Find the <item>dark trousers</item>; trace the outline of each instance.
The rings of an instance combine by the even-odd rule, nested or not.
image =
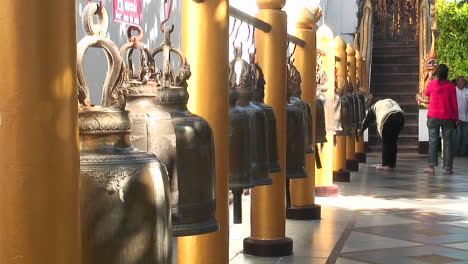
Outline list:
[[[440,130],[442,130],[443,145],[443,161],[444,169],[452,169],[453,159],[453,146],[452,142],[453,138],[456,128],[456,123],[454,120],[434,118],[428,117],[427,121],[427,125],[429,132],[429,144],[428,159],[428,163],[430,167],[438,166],[438,142],[440,134]]]
[[[397,143],[399,135],[404,125],[405,120],[403,114],[398,112],[399,113],[394,113],[389,116],[385,122],[382,129],[382,166],[389,166],[393,168],[396,164],[397,150]]]

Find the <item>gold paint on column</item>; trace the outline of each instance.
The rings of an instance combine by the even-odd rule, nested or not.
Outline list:
[[[76,58],[75,1],[50,0],[52,1],[6,0],[1,2],[0,15],[0,41],[2,45],[0,51],[0,145],[2,149],[0,156],[0,264],[81,264],[79,216],[79,161],[77,119]]]
[[[281,171],[277,173],[271,173],[270,175],[273,181],[273,185],[256,187],[252,189],[251,214],[251,237],[258,239],[273,239],[285,237],[285,184],[286,178],[285,174],[286,168],[286,33],[286,24],[287,18],[286,13],[280,10],[284,4],[284,0],[269,0],[262,1],[258,0],[257,5],[261,8],[268,8],[266,3],[273,4],[278,9],[260,9],[256,17],[272,25],[272,30],[268,34],[259,30],[255,30],[255,37],[257,52],[257,59],[259,64],[262,68],[266,79],[265,92],[265,103],[272,106],[276,117],[278,150],[278,155]]]
[[[348,43],[346,46],[347,62],[347,74],[349,82],[349,85],[353,87],[353,90],[356,91],[356,64],[355,51],[352,46]],[[355,158],[355,128],[353,128],[353,134],[346,137],[346,159],[349,160],[354,160]],[[346,91],[347,94],[350,91]]]
[[[363,92],[362,87],[364,83],[363,82],[363,59],[359,50],[355,50],[356,68],[356,79],[357,79],[356,83],[358,84],[355,89],[356,92],[360,92],[359,91]],[[363,153],[365,152],[364,141],[364,136],[362,135],[356,138],[355,148],[355,152],[358,153]]]
[[[295,36],[305,41],[306,43],[305,47],[297,47],[294,56],[296,66],[302,77],[302,99],[309,104],[312,112],[312,146],[315,146],[315,133],[316,125],[315,121],[316,89],[316,35],[317,27],[316,23],[321,15],[321,11],[318,7],[311,10],[315,13],[306,8],[301,9],[301,14],[296,22],[296,29]],[[301,206],[314,205],[315,201],[315,153],[306,154],[305,170],[309,177],[302,179],[291,180],[290,188],[291,192],[291,204],[294,206]]]
[[[335,66],[337,69],[337,87],[344,90],[347,88],[346,77],[347,79],[347,62],[346,45],[341,36],[336,36],[333,42],[334,48],[334,54],[336,58]],[[334,151],[334,171],[337,171],[341,169],[346,169],[346,136],[336,136],[335,140]]]
[[[327,93],[332,99],[335,95],[334,86],[335,81],[334,70],[334,66],[335,60],[334,56],[333,39],[333,33],[326,25],[322,25],[317,32],[317,47],[326,52],[326,56],[322,57],[323,65],[327,75],[328,80],[327,83],[328,88]],[[331,186],[333,183],[333,172],[334,156],[333,152],[334,144],[334,135],[330,134],[327,134],[327,142],[323,144],[323,148],[319,153],[322,165],[321,169],[316,168],[315,182],[316,186]]]
[[[177,238],[177,263],[182,264],[227,264],[229,260],[229,253],[228,184],[228,88],[228,0],[208,0],[198,4],[192,0],[182,0],[181,47],[190,64],[192,73],[188,83],[188,91],[190,95],[188,106],[190,110],[206,119],[212,128],[215,146],[216,198],[216,216],[221,228],[216,232],[207,234]]]
[[[356,61],[356,52],[354,48],[349,44],[347,44],[346,47],[347,58],[348,68],[348,73],[350,84],[353,88],[353,89],[355,92],[357,87],[356,82],[356,72],[357,74],[356,66],[357,62]]]

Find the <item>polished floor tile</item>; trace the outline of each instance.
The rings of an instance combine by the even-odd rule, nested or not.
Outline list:
[[[468,264],[468,252],[434,246],[419,246],[417,247],[409,247],[386,249],[348,253],[344,253],[343,256],[344,257],[370,263],[383,264],[393,264],[397,263],[406,264],[449,263],[454,264]],[[446,261],[452,259],[450,263]]]
[[[373,235],[357,232],[352,232],[347,239],[345,244],[341,251],[343,253],[358,251],[378,249],[387,248],[406,247],[417,246],[421,245],[421,244],[400,240],[390,238],[382,236]]]
[[[337,183],[340,194],[336,197],[316,197],[316,203],[322,205],[322,219],[310,221],[286,221],[286,235],[294,240],[293,256],[273,258],[257,257],[243,254],[243,239],[250,236],[250,196],[243,196],[243,223],[238,225],[230,224],[230,264],[389,264],[429,264],[433,263],[468,264],[468,158],[455,158],[455,174],[450,176],[443,175],[443,171],[439,167],[434,175],[425,174],[422,170],[427,166],[426,156],[411,154],[399,154],[397,168],[391,172],[378,171],[371,165],[379,163],[379,155],[370,154],[368,164],[360,164],[360,172],[352,172],[351,183]]]

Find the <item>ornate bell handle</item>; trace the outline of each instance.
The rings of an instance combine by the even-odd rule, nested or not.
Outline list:
[[[150,68],[154,66],[154,62],[152,59],[150,50],[140,41],[143,39],[143,32],[141,28],[136,26],[129,26],[127,30],[127,34],[128,42],[121,47],[120,51],[121,57],[127,60],[127,64],[128,68],[127,77],[129,79],[137,79],[143,82],[147,82],[149,80],[144,80],[147,74],[153,73],[152,69]],[[140,70],[139,74],[135,74],[135,71],[132,56],[134,50],[140,50]],[[137,32],[137,35],[132,35],[132,32]]]
[[[162,72],[158,74],[159,76],[157,77],[158,85],[164,87],[181,86],[186,82],[184,81],[190,77],[190,67],[185,58],[180,50],[173,47],[170,41],[170,28],[165,27],[164,32],[164,42],[150,54],[153,59],[161,52],[163,56],[163,68]],[[174,74],[171,69],[171,62],[170,53],[175,53],[179,58],[179,67],[176,73]]]
[[[79,104],[90,107],[89,88],[88,84],[85,74],[84,76],[83,61],[84,55],[89,47],[100,48],[104,50],[107,58],[108,68],[105,80],[103,85],[101,105],[107,107],[122,108],[122,103],[116,91],[116,87],[120,85],[124,68],[123,61],[118,48],[113,41],[105,37],[108,23],[107,13],[104,8],[95,3],[91,3],[86,5],[83,11],[83,15],[82,22],[84,31],[87,35],[82,39],[79,42],[77,46],[77,75],[78,97]],[[93,17],[96,13],[99,19],[99,24],[94,24]]]
[[[90,3],[85,6],[83,11],[82,22],[83,30],[87,36],[106,35],[108,29],[108,25],[109,21],[107,12],[105,8],[99,4],[94,3]],[[98,23],[96,25],[94,22],[94,15],[97,15],[98,19]]]

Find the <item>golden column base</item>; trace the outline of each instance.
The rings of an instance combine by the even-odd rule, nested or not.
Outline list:
[[[334,168],[333,164],[334,146],[334,135],[327,135],[327,141],[321,148],[320,144],[318,149],[320,157],[322,168],[316,168],[316,178],[315,195],[318,197],[332,197],[338,195],[338,186],[333,183]]]
[[[349,136],[346,137],[346,169],[350,171],[359,171],[359,162],[356,158],[355,151],[355,142],[356,138],[355,134],[356,134],[355,130],[357,129],[353,128],[353,134]]]
[[[258,64],[263,68],[266,81],[265,90],[265,103],[272,105],[276,118],[277,126],[278,157],[281,171],[270,175],[273,181],[273,185],[256,187],[252,189],[251,205],[251,237],[244,239],[244,253],[257,256],[282,256],[291,255],[293,243],[290,238],[285,237],[285,219],[286,205],[285,201],[286,165],[286,33],[286,27],[287,15],[281,9],[284,5],[285,0],[256,0],[260,9],[256,17],[272,25],[272,30],[268,34],[256,29],[255,34]]]
[[[366,163],[367,161],[367,154],[365,150],[364,136],[362,135],[356,138],[355,147],[355,156],[359,163]]]
[[[366,89],[365,88],[365,83],[364,79],[365,77],[363,65],[364,65],[362,56],[359,50],[357,48],[355,52],[356,68],[356,79],[360,81],[355,83],[357,83],[356,91],[360,91],[360,92],[365,94]],[[367,157],[365,149],[364,137],[363,135],[356,137],[355,146],[355,156],[359,163],[366,163],[367,161]]]
[[[302,99],[310,105],[313,119],[316,114],[316,80],[315,76],[316,72],[316,32],[317,28],[316,23],[321,17],[321,10],[317,7],[310,10],[304,7],[301,11],[301,15],[296,22],[296,30],[295,35],[306,42],[305,47],[297,47],[294,57],[296,66],[302,77]],[[304,220],[313,220],[321,218],[321,206],[315,204],[315,153],[306,154],[305,167],[308,178],[290,180],[291,207],[287,208],[286,215],[287,219]],[[316,127],[315,120],[312,120],[312,146],[315,146],[315,133]]]
[[[81,250],[79,212],[79,158],[77,120],[76,51],[75,1],[52,0],[48,2],[24,0],[6,0],[1,2],[0,15],[0,56],[1,60],[0,73],[0,145],[2,149],[0,156],[0,264],[81,264]]]
[[[334,160],[334,164],[333,179],[334,182],[350,182],[350,172],[344,168],[346,168],[346,136],[335,136],[336,143],[333,149]]]
[[[356,127],[353,127],[352,134],[353,135],[347,136],[346,143],[346,169],[352,171],[359,171],[359,162],[355,156],[355,151]],[[353,92],[357,92],[356,85],[357,87],[356,74],[356,64],[355,51],[351,45],[347,43],[346,47],[347,61],[347,73],[350,86],[353,88]],[[350,91],[346,91],[349,93]]]
[[[341,36],[336,36],[333,42],[334,51],[333,51],[335,58],[334,57],[335,66],[337,69],[336,83],[337,85],[336,87],[343,90],[342,95],[346,95],[347,94],[346,90],[348,86],[347,79],[348,74],[347,65],[347,60],[346,45]],[[334,181],[341,182],[350,182],[350,172],[346,169],[346,165],[347,143],[346,136],[337,135],[335,136],[334,153],[334,168],[333,177]],[[354,153],[354,146],[352,150]]]
[[[213,233],[177,238],[177,264],[227,264],[229,260],[229,240],[228,231],[229,227],[228,210],[228,130],[229,126],[228,119],[228,46],[228,0],[210,0],[200,3],[190,0],[182,0],[182,49],[191,67],[192,74],[188,82],[190,98],[188,105],[191,111],[207,120],[212,128],[215,146],[216,198],[216,218],[220,225],[220,229]]]

